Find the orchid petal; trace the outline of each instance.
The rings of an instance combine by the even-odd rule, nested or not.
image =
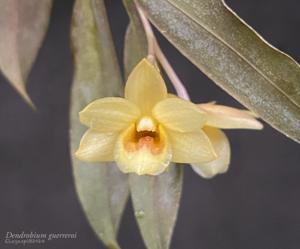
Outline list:
[[[203,129],[210,140],[211,141],[214,148],[218,157],[213,161],[206,163],[194,163],[191,165],[194,171],[201,176],[205,178],[211,178],[218,174],[224,173],[228,170],[230,162],[230,153],[231,155],[230,145],[228,140],[225,134],[220,130],[215,128],[209,127],[204,127]]]
[[[101,133],[94,130],[89,129],[83,136],[80,142],[80,145],[78,150],[77,150],[75,154],[78,159],[89,162],[113,161],[113,154],[114,146],[118,136],[118,133]]]
[[[148,61],[147,59],[143,59],[133,70],[129,76],[125,88],[125,98],[131,101],[137,105],[141,110],[143,114],[149,114],[156,103],[162,100],[167,97],[167,89],[164,81],[157,67]]]
[[[199,128],[198,132],[183,133],[179,132],[168,131],[169,136],[172,144],[172,151],[173,155],[172,162],[183,163],[209,162],[216,159],[216,154],[212,145],[209,139],[205,133]]]
[[[241,110],[234,108],[221,105],[217,105],[210,103],[205,104],[198,104],[199,109],[203,110],[203,111],[207,112],[207,121],[206,125],[215,127],[223,129],[255,129],[259,130],[263,128],[263,124],[256,120],[256,115],[246,110]]]
[[[113,97],[109,97],[96,100],[91,103],[80,112],[80,121],[89,127],[98,131],[105,132],[109,132],[120,131],[126,128],[140,116],[140,112],[138,108],[134,104],[127,100],[122,98]]]
[[[202,111],[194,104],[188,101],[178,98],[167,98],[156,105],[153,110],[153,116],[162,124],[167,128],[174,131],[185,132],[189,132],[199,130],[203,126],[206,121],[206,112]]]

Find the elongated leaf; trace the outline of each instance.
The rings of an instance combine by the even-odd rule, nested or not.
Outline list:
[[[189,59],[214,81],[247,107],[260,115],[263,119],[282,132],[296,141],[300,143],[300,67],[293,59],[269,45],[234,13],[225,4],[223,0],[138,0],[153,23],[166,37],[171,42]]]
[[[180,166],[171,165],[168,171],[159,176],[138,176],[133,174],[129,176],[131,194],[136,218],[144,241],[148,249],[168,249],[170,244],[171,239],[177,216],[180,200],[182,185],[183,172]],[[126,33],[124,57],[125,73],[128,75],[135,65],[143,58],[147,56],[147,42],[145,33],[132,0],[123,0],[130,17],[130,23]]]
[[[114,163],[91,164],[82,162],[73,157],[74,152],[78,147],[80,139],[86,128],[82,126],[79,122],[78,112],[89,103],[95,99],[106,96],[115,96],[120,94],[122,88],[121,83],[121,78],[119,70],[108,24],[103,0],[77,0],[74,7],[72,29],[72,42],[74,51],[75,67],[75,73],[71,99],[71,130],[70,132],[73,167],[76,189],[84,211],[92,227],[97,234],[108,248],[119,248],[116,238],[120,219],[127,200],[129,191],[128,189],[127,176],[123,174],[119,171]]]
[[[0,68],[3,73],[15,88],[19,92],[26,102],[33,106],[33,105],[26,91],[25,84],[33,63],[41,46],[44,37],[48,26],[50,12],[52,4],[52,0],[29,0],[25,1],[13,0],[0,0],[0,7]]]
[[[136,218],[145,243],[148,249],[167,249],[169,248],[172,235],[177,216],[179,205],[182,187],[183,174],[181,166],[177,165],[171,165],[166,172],[158,176],[139,176],[132,174],[129,178],[131,192]]]

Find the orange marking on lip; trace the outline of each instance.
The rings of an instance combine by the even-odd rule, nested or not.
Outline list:
[[[146,137],[141,137],[138,141],[137,145],[137,149],[140,149],[144,147],[151,149],[150,148],[153,146],[154,140],[153,138],[149,136],[144,136]]]
[[[155,143],[155,142],[154,138],[150,136],[143,136],[145,137],[140,137],[137,142],[131,141],[127,141],[129,142],[125,143],[125,149],[129,152],[135,152],[138,150],[145,148],[150,150],[150,151],[153,155],[157,155],[161,153],[162,151],[162,144],[158,143],[159,144]]]

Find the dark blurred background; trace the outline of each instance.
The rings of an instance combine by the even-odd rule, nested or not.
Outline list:
[[[31,248],[64,249],[89,249],[104,248],[88,225],[77,199],[74,189],[68,147],[68,120],[69,98],[73,68],[69,42],[70,22],[73,0],[55,0],[49,30],[28,81],[28,90],[39,111],[34,113],[21,99],[4,78],[0,75],[0,241],[0,248],[14,248],[3,243],[6,232],[68,233],[77,232],[77,239],[52,241],[42,245],[27,246]],[[226,133],[230,136],[232,148],[232,163],[228,173],[209,180],[202,179],[186,166],[183,196],[171,248],[176,249],[296,249],[300,248],[300,145],[290,140],[266,124],[264,131],[231,131]],[[300,61],[300,18],[299,14],[300,2],[295,0],[242,0],[227,0],[228,4],[244,19],[275,46],[293,56],[296,60]],[[163,49],[191,94],[193,101],[200,102],[215,100],[223,104],[240,107],[234,99],[219,88],[178,52],[164,38],[158,37]],[[121,60],[125,30],[128,20],[120,0],[106,1],[119,59]],[[119,240],[124,249],[144,249],[129,203],[121,225]]]

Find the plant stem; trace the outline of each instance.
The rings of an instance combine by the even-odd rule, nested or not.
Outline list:
[[[142,23],[145,31],[148,45],[148,56],[155,57],[155,52],[154,47],[155,37],[151,26],[143,11],[137,2],[136,0],[135,3],[135,4],[140,17]]]
[[[184,85],[179,78],[172,67],[156,41],[155,42],[155,47],[154,45],[155,50],[155,54],[158,60],[164,69],[166,73],[171,81],[179,97],[184,98],[182,99],[190,100],[189,94],[188,93]]]
[[[153,60],[157,58],[159,62],[168,76],[172,83],[176,91],[178,96],[184,99],[189,100],[190,100],[190,98],[186,89],[184,85],[179,78],[166,57],[162,51],[157,41],[149,21],[145,15],[143,11],[137,2],[136,0],[135,3],[137,10],[139,14],[146,34],[148,46],[148,59]]]

